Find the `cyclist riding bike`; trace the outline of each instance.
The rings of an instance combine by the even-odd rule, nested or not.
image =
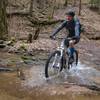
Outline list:
[[[75,12],[73,11],[68,11],[70,12],[66,13],[67,17],[67,19],[56,29],[50,37],[50,38],[54,39],[52,38],[55,38],[55,36],[58,32],[64,28],[66,28],[68,30],[68,34],[65,39],[65,44],[68,48],[69,56],[73,62],[74,58],[73,55],[75,48],[74,50],[74,45],[78,43],[80,39],[80,29],[81,27],[79,19],[75,17]]]

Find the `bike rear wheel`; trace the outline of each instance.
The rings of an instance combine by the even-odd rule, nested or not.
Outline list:
[[[52,53],[48,59],[45,66],[45,77],[47,78],[52,77],[58,75],[58,74],[61,70],[62,65],[61,60],[61,56],[60,58],[61,54],[60,51],[56,51]]]

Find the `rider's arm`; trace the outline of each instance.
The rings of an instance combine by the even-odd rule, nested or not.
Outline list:
[[[75,25],[75,37],[79,39],[80,37],[80,23],[78,19],[77,18]]]
[[[62,29],[66,26],[67,22],[68,21],[64,21],[53,33],[52,36],[54,36]]]

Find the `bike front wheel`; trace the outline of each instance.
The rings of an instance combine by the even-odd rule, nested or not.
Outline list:
[[[62,65],[61,60],[61,55],[60,51],[56,51],[52,53],[48,59],[45,66],[45,77],[47,78],[52,77],[58,75],[58,74],[61,70],[61,65],[62,67],[61,63]]]

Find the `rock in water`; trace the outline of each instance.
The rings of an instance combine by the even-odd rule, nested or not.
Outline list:
[[[25,80],[25,76],[22,70],[18,69],[17,70],[17,75],[21,80]]]
[[[3,48],[7,46],[4,44],[0,44],[0,48]]]
[[[5,42],[2,40],[0,40],[0,44],[3,44]]]
[[[12,71],[14,70],[10,68],[6,68],[0,67],[0,72],[5,71],[5,72],[8,71]]]

